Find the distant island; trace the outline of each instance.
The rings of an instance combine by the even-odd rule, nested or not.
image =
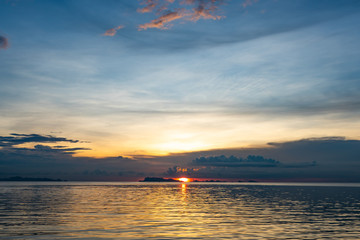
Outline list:
[[[204,181],[199,180],[195,180],[192,182],[227,182],[229,181],[219,180],[202,180]]]
[[[25,177],[15,176],[17,177],[1,178],[0,177],[0,181],[59,181],[57,182],[64,181],[68,181],[66,180],[59,179],[43,178],[35,178]]]
[[[140,180],[140,182],[179,182],[181,181],[177,180],[171,178],[167,179],[166,178],[150,177],[145,177],[144,180]]]

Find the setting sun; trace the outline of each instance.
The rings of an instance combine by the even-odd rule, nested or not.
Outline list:
[[[182,178],[177,179],[182,182],[190,182],[190,180],[191,179],[187,178],[182,177]]]

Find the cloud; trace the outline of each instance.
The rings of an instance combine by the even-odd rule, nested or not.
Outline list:
[[[71,180],[127,180],[131,179],[136,180],[143,178],[147,175],[156,175],[158,166],[144,160],[136,160],[121,156],[115,157],[96,158],[88,157],[76,157],[72,155],[78,152],[92,149],[81,147],[71,147],[63,145],[54,145],[54,143],[62,143],[81,144],[83,141],[49,135],[33,134],[23,134],[13,133],[8,136],[0,136],[0,177],[10,177],[14,176],[59,178]],[[20,146],[28,143],[34,147]],[[46,145],[46,143],[52,144],[54,146]]]
[[[27,152],[41,152],[51,154],[49,153],[64,154],[73,154],[78,151],[87,150],[91,150],[88,148],[77,147],[59,146],[49,146],[41,144],[37,144],[33,147],[20,147],[19,145],[27,143],[55,143],[59,142],[78,143],[82,143],[78,140],[69,139],[61,137],[55,137],[51,135],[29,134],[21,134],[13,133],[8,136],[0,136],[0,147],[3,147],[6,151]]]
[[[168,12],[168,13],[161,16],[156,19],[153,20],[149,23],[142,24],[138,26],[138,29],[141,30],[145,30],[149,28],[167,29],[171,27],[172,26],[168,24],[173,21],[184,17],[188,15],[182,8],[181,10],[180,10],[173,12]]]
[[[294,144],[303,143],[308,142],[306,143],[317,142],[328,142],[335,141],[333,142],[340,141],[346,141],[346,138],[341,136],[333,136],[329,137],[321,137],[307,138],[292,142],[272,142],[268,143],[268,145],[279,146],[284,146],[290,144]]]
[[[7,49],[9,46],[8,39],[6,37],[2,36],[0,36],[0,49]]]
[[[112,28],[106,31],[103,35],[106,36],[115,36],[118,30],[122,29],[123,28],[125,27],[122,25],[120,25],[114,28]]]
[[[148,23],[138,25],[138,30],[145,30],[149,28],[168,29],[172,27],[172,25],[168,23],[181,19],[187,21],[192,21],[196,22],[200,19],[207,19],[218,20],[224,17],[214,14],[218,10],[218,6],[224,1],[218,0],[184,0],[179,3],[184,7],[177,8],[173,8],[169,11],[169,5],[175,2],[171,0],[164,1],[156,0],[147,0],[141,4],[147,5],[145,7],[138,9],[138,12],[143,13],[149,13],[154,11],[156,15],[161,15]]]
[[[146,6],[142,8],[138,8],[137,11],[141,13],[146,13],[151,12],[156,8],[158,7],[159,3],[159,1],[157,0],[146,0],[139,4],[143,5],[147,5]]]
[[[42,145],[38,145],[33,149],[19,149],[15,148],[9,149],[0,149],[0,177],[11,177],[15,176],[32,177],[41,177],[58,178],[70,180],[121,180],[139,180],[148,175],[154,175],[159,174],[156,169],[159,167],[143,161],[138,161],[124,157],[111,157],[103,158],[81,157],[75,157],[65,151],[72,150],[69,148],[65,150],[55,149],[51,147]],[[76,150],[80,148],[73,148]]]
[[[334,21],[345,21],[344,26],[355,29],[352,25],[347,23],[346,19],[351,16],[356,16],[359,8],[354,6],[354,2],[350,1],[340,5],[332,3],[316,2],[316,8],[310,6],[312,4],[306,4],[301,6],[281,1],[259,1],[255,4],[254,0],[245,10],[242,5],[243,1],[216,1],[213,5],[219,7],[212,14],[226,20],[220,22],[222,24],[202,25],[200,31],[194,23],[187,28],[183,27],[177,31],[158,32],[151,37],[144,39],[142,34],[138,35],[134,35],[129,44],[132,47],[138,49],[147,49],[152,48],[157,50],[172,51],[180,51],[210,47],[250,41],[276,35],[283,33],[294,34],[298,31],[306,31],[307,28],[316,27],[322,28],[326,25],[333,27]],[[152,20],[146,21],[149,23],[156,18],[156,19],[169,12],[178,12],[179,9],[185,8],[188,15],[170,23],[174,25],[186,23],[194,16],[194,8],[197,8],[199,1],[192,0],[188,1],[180,0],[168,5],[167,10],[158,12],[156,8],[144,15],[153,16]],[[337,38],[336,32],[341,30],[336,27],[332,30],[335,34],[331,36],[326,36],[326,41]],[[272,7],[265,16],[258,11],[261,9],[268,8]],[[308,36],[308,33],[304,33],[303,36]],[[256,15],[257,21],[253,20]],[[138,30],[143,30],[138,26]],[[142,21],[140,26],[144,25]],[[171,25],[166,28],[170,29]],[[317,32],[321,34],[321,30]]]
[[[77,151],[88,150],[92,150],[89,148],[82,148],[78,147],[76,148],[72,148],[61,146],[61,148],[57,147],[52,147],[44,145],[39,145],[41,144],[34,146],[34,149],[26,149],[24,150],[29,150],[34,151],[32,150],[38,151],[49,152],[56,153],[73,154],[77,152]]]
[[[156,10],[157,13],[159,13],[168,9],[169,4],[171,4],[175,2],[175,0],[145,0],[140,3],[141,5],[145,5],[145,7],[139,8],[138,7],[137,12],[142,13],[148,13],[154,11],[152,10]]]
[[[321,138],[314,138],[302,139],[294,141],[271,143],[264,147],[258,148],[224,149],[178,154],[174,154],[165,158],[164,160],[177,162],[175,167],[170,167],[163,175],[172,177],[183,176],[198,178],[212,178],[255,179],[261,181],[311,181],[344,182],[360,182],[360,177],[357,170],[360,169],[360,140],[348,140],[342,137],[323,137]],[[247,156],[249,156],[245,158],[233,156]]]
[[[213,176],[214,172],[216,172],[216,177],[228,177],[233,176],[237,174],[240,179],[242,172],[252,170],[250,169],[273,168],[277,168],[281,169],[288,168],[305,168],[317,166],[316,161],[308,162],[284,163],[274,159],[261,156],[257,155],[249,155],[245,158],[240,157],[236,157],[232,155],[228,157],[224,155],[218,156],[206,156],[199,157],[193,160],[189,163],[190,167],[186,166],[175,166],[168,169],[165,175],[173,177],[179,177],[185,174],[191,177],[208,177]],[[266,170],[259,170],[262,171],[268,171]],[[253,179],[256,175],[252,177]]]
[[[243,158],[239,157],[239,158],[232,155],[229,157],[223,155],[219,156],[201,157],[192,161],[192,164],[196,166],[202,166],[225,167],[277,167],[281,165],[281,163],[280,162],[270,158],[265,158],[262,156],[258,156],[250,155],[245,158]]]
[[[192,21],[197,21],[202,18],[205,19],[219,20],[219,19],[223,18],[223,16],[215,15],[214,13],[218,10],[218,6],[215,3],[220,1],[198,1],[198,6],[194,8],[193,7],[193,12],[191,18]]]
[[[12,143],[17,145],[21,142],[40,142],[33,147],[6,147],[0,148],[0,177],[18,176],[31,177],[42,177],[61,178],[71,180],[138,180],[146,176],[172,177],[183,176],[198,178],[224,178],[236,180],[247,180],[252,179],[260,181],[322,181],[345,182],[360,182],[358,171],[360,167],[360,140],[348,140],[342,137],[332,137],[301,139],[294,141],[271,143],[264,147],[254,148],[228,149],[222,149],[174,154],[166,156],[134,156],[130,158],[120,156],[116,157],[97,158],[89,157],[75,157],[72,153],[88,149],[79,147],[69,147],[60,145],[54,146],[49,146],[40,143],[42,142],[60,140],[67,142],[75,142],[79,140],[45,136],[38,134],[14,134],[10,136],[1,137],[1,141],[9,142],[15,137],[22,138],[18,142]]]
[[[0,146],[5,147],[10,147],[26,143],[51,143],[62,142],[77,143],[80,141],[78,140],[74,140],[61,137],[55,137],[51,135],[28,134],[21,134],[13,133],[9,135],[11,136],[0,136]]]

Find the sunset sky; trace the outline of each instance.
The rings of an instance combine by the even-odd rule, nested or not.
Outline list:
[[[173,166],[202,173],[201,177],[226,177],[218,173],[226,171],[234,178],[250,178],[289,179],[296,172],[300,172],[296,179],[320,179],[342,181],[360,181],[357,173],[360,169],[360,46],[360,1],[302,0],[150,0],[143,1],[127,0],[63,0],[59,1],[23,0],[0,0],[0,167],[0,176],[57,176],[70,179],[88,179],[90,175],[112,179],[160,175]],[[277,161],[271,169],[252,165],[254,161],[248,155],[263,156],[260,162],[269,163],[269,158]],[[220,166],[217,162],[235,162],[246,166]],[[195,158],[208,158],[201,163]],[[236,156],[235,160],[227,159],[232,155]],[[217,160],[223,154],[226,159]]]

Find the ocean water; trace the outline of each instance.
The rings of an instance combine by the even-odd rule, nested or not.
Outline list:
[[[360,184],[270,184],[218,183],[191,183],[187,184],[171,183],[113,183],[69,182],[34,183],[26,182],[1,182],[0,187],[0,239],[146,239],[360,239]]]

